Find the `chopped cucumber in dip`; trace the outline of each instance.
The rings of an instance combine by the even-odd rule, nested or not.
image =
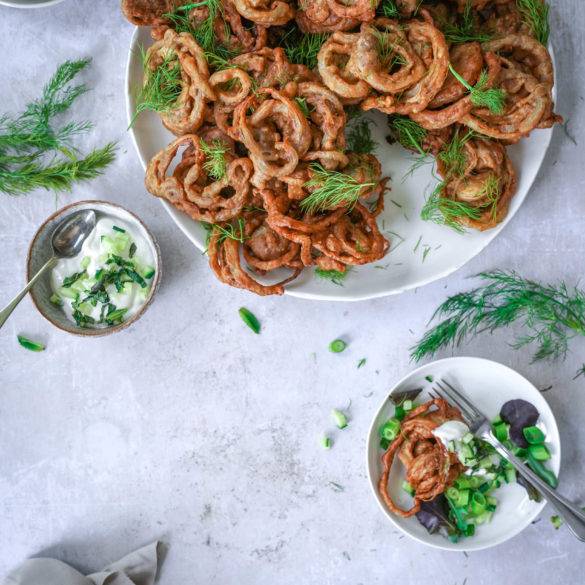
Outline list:
[[[69,318],[81,327],[106,327],[118,325],[134,315],[146,301],[155,275],[154,260],[149,246],[129,224],[118,219],[114,221],[106,217],[101,217],[93,231],[85,241],[79,255],[70,259],[61,259],[53,270],[51,276],[51,284],[53,292],[50,299],[53,304],[62,308]]]

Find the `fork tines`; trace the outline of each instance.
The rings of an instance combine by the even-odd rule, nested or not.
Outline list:
[[[462,413],[465,419],[472,423],[477,423],[485,418],[482,414],[461,392],[457,390],[448,382],[442,379],[435,382],[433,389],[438,395],[456,406]]]

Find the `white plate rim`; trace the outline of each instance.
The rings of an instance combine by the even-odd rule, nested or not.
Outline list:
[[[59,4],[65,0],[44,0],[33,2],[29,2],[14,0],[0,0],[0,4],[8,7],[24,9],[44,8],[49,6]]]
[[[285,289],[284,294],[293,297],[308,300],[340,302],[357,302],[393,296],[437,282],[456,272],[484,251],[487,246],[503,231],[522,206],[536,179],[544,161],[552,140],[553,128],[538,130],[546,134],[546,143],[540,152],[540,158],[534,177],[523,193],[519,193],[514,197],[518,203],[517,207],[508,213],[503,222],[489,232],[489,236],[484,240],[472,256],[454,264],[446,269],[428,277],[404,286],[399,286],[388,290],[369,293],[341,296],[324,293],[318,294],[295,289]],[[127,58],[125,76],[125,95],[127,119],[129,123],[133,116],[131,84],[131,70],[133,53],[138,46],[138,38],[141,27],[135,27],[131,39]],[[174,222],[185,235],[202,253],[205,251],[204,247],[186,228],[180,220],[181,213],[165,200],[160,199],[161,203]],[[142,156],[136,133],[133,127],[128,127],[134,147],[142,166],[146,171],[147,162]],[[551,44],[549,48],[556,78],[556,71],[554,53]],[[553,88],[553,99],[556,100],[556,82]]]
[[[484,550],[500,545],[518,535],[532,523],[547,505],[547,501],[543,498],[541,502],[534,502],[532,513],[513,530],[492,542],[483,545],[473,544],[473,539],[464,539],[459,542],[457,547],[446,545],[447,541],[439,535],[435,538],[427,540],[422,539],[407,531],[397,521],[381,500],[377,488],[377,483],[374,478],[370,463],[370,451],[372,443],[378,445],[378,432],[379,420],[390,396],[395,389],[428,368],[450,365],[455,370],[458,363],[467,362],[482,363],[491,367],[495,366],[507,370],[515,376],[519,376],[529,384],[537,395],[543,400],[551,414],[551,419],[554,424],[552,429],[547,426],[547,442],[553,444],[558,457],[552,465],[553,470],[558,477],[562,458],[560,435],[555,415],[543,394],[535,387],[533,383],[511,367],[496,361],[483,358],[468,356],[456,356],[433,361],[420,366],[409,372],[393,384],[376,410],[369,428],[366,440],[365,456],[366,470],[368,480],[373,496],[384,516],[390,520],[394,527],[418,543],[437,549],[450,552],[470,552]]]

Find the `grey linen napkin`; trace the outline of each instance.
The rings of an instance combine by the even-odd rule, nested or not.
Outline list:
[[[26,561],[6,578],[3,585],[154,585],[160,558],[159,542],[154,542],[128,555],[99,572],[84,576],[72,567],[59,560],[47,558],[34,558]]]

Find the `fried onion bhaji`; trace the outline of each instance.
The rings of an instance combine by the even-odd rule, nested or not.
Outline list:
[[[146,174],[146,190],[208,227],[208,261],[219,281],[261,295],[280,294],[307,266],[344,273],[351,266],[368,264],[383,258],[391,245],[377,225],[388,183],[375,154],[352,152],[346,134],[352,113],[376,110],[416,125],[420,142],[403,144],[417,155],[433,156],[441,183],[435,197],[465,205],[471,212],[455,219],[463,227],[481,231],[493,228],[504,219],[517,188],[517,175],[506,148],[537,130],[561,122],[553,103],[554,70],[550,55],[515,0],[396,0],[394,11],[378,0],[216,0],[191,6],[183,0],[122,0],[122,11],[133,24],[150,26],[154,41],[145,59],[145,84],[160,67],[178,68],[180,93],[172,107],[158,110],[162,122],[177,138],[150,160]],[[459,416],[440,401],[432,401],[409,415],[403,424],[403,434],[387,451],[379,490],[390,510],[402,515],[415,514],[422,502],[443,491],[460,468],[430,432],[441,421]],[[390,466],[396,452],[407,468],[407,478],[416,491],[412,510],[399,510],[386,491]],[[502,100],[497,109],[476,98],[477,91],[496,91]],[[339,183],[353,188],[352,195],[328,198]],[[456,164],[444,154],[458,140],[458,160]],[[206,42],[201,30],[212,34],[217,50]]]

